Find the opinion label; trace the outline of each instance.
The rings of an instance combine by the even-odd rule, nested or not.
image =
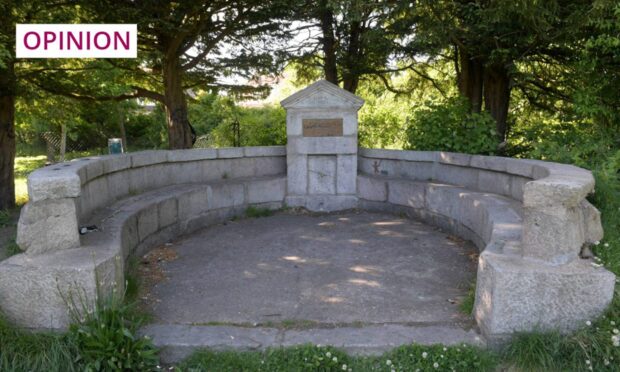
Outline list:
[[[137,24],[16,24],[16,58],[137,58]]]
[[[343,136],[343,119],[302,119],[302,133],[304,137],[320,137]]]

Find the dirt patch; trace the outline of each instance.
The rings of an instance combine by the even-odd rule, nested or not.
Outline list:
[[[167,276],[164,267],[166,263],[174,261],[179,257],[172,245],[163,245],[152,250],[140,259],[138,267],[138,272],[140,285],[138,293],[140,301],[143,305],[145,305],[160,301],[152,295],[151,290],[159,283],[166,280]]]

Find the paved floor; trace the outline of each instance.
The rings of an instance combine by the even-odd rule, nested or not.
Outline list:
[[[150,311],[154,316],[154,323],[144,329],[164,351],[167,361],[175,361],[197,347],[248,349],[312,342],[332,344],[354,352],[371,352],[385,350],[397,345],[411,342],[452,344],[462,342],[481,343],[471,319],[459,312],[458,303],[465,295],[475,275],[475,249],[471,243],[461,241],[423,223],[390,215],[365,212],[348,212],[343,214],[316,215],[280,213],[270,217],[238,220],[211,227],[174,243],[167,248],[176,251],[177,259],[159,263],[165,277],[150,289]]]
[[[475,274],[475,265],[469,256],[475,251],[472,245],[453,238],[422,223],[389,215],[362,212],[319,216],[280,214],[266,218],[245,219],[211,227],[175,243],[171,248],[177,252],[179,258],[162,265],[167,278],[152,289],[152,294],[156,299],[151,310],[159,323],[192,324],[225,323],[258,324],[284,322],[289,325],[311,322],[332,324],[409,323],[439,324],[465,320],[454,301],[464,296]]]

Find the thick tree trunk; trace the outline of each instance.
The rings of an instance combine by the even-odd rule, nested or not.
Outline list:
[[[192,147],[192,137],[188,115],[188,111],[186,99],[182,85],[182,69],[177,58],[165,61],[164,66],[164,103],[167,120],[169,143],[169,149],[186,149]]]
[[[319,15],[322,33],[321,44],[322,42],[322,48],[324,55],[324,65],[323,67],[326,80],[334,84],[338,85],[338,78],[336,56],[336,42],[333,28],[334,18],[333,13],[326,0],[321,5],[320,15]]]
[[[345,78],[343,82],[343,89],[355,94],[357,88],[359,84],[359,77],[357,76],[351,76],[346,78]]]
[[[487,66],[484,71],[484,100],[485,108],[496,121],[496,129],[500,142],[505,142],[508,130],[507,123],[507,119],[510,97],[510,77],[506,66],[499,64]]]
[[[474,112],[480,112],[481,110],[483,99],[483,76],[484,66],[483,62],[476,58],[472,58],[466,50],[459,48],[458,51],[458,62],[459,66],[457,80],[458,87],[460,94],[468,99],[471,105],[471,110]]]
[[[12,208],[15,206],[14,162],[15,160],[15,129],[14,125],[15,109],[16,79],[12,60],[7,60],[7,68],[0,68],[0,210]]]

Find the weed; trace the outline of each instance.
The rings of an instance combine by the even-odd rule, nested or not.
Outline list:
[[[267,217],[273,215],[274,211],[271,210],[266,208],[259,208],[254,206],[250,206],[246,209],[245,213],[246,217],[251,218]]]
[[[11,225],[12,223],[11,213],[7,210],[0,210],[0,227],[5,227]]]

